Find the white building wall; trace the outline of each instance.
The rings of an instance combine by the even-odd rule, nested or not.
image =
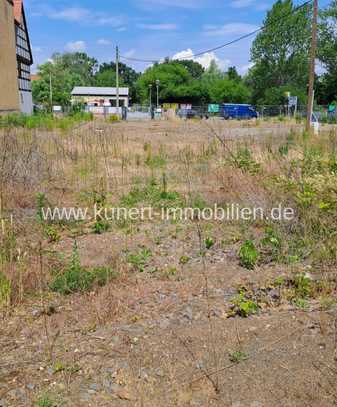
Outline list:
[[[20,90],[20,108],[22,113],[27,114],[32,114],[33,112],[33,107],[32,92],[29,92]]]

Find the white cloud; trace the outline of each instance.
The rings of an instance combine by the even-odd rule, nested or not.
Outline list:
[[[86,45],[85,41],[73,41],[75,42],[70,42],[66,44],[65,49],[70,52],[81,52],[86,50]]]
[[[121,17],[115,16],[105,16],[98,14],[97,15],[92,17],[92,22],[96,23],[96,25],[107,26],[113,27],[114,28],[118,28],[123,25],[124,21],[125,20]]]
[[[173,7],[178,8],[193,9],[202,7],[205,3],[205,0],[135,0],[137,4],[147,8],[160,7]]]
[[[103,46],[107,46],[111,45],[111,41],[107,39],[103,38],[97,40],[97,44]]]
[[[51,11],[48,13],[50,18],[63,20],[70,21],[81,21],[85,20],[90,17],[90,11],[86,9],[82,8],[72,7],[71,8],[67,8],[59,11]]]
[[[233,0],[231,3],[231,7],[239,9],[240,8],[245,8],[250,6],[255,3],[255,0]]]
[[[251,32],[256,31],[259,27],[255,25],[246,23],[229,23],[222,26],[207,25],[203,27],[203,31],[205,35],[210,36],[215,36],[236,35],[241,35],[248,34]]]
[[[53,19],[66,21],[71,22],[76,22],[98,26],[109,26],[114,28],[118,28],[122,27],[125,23],[125,18],[121,16],[110,15],[105,13],[96,12],[92,10],[86,8],[76,7],[72,7],[66,8],[59,10],[46,6],[42,6],[38,11],[37,15],[45,15],[49,18]]]
[[[175,30],[178,28],[176,24],[172,24],[166,23],[168,24],[138,24],[137,27],[141,29],[150,30],[166,31]]]
[[[43,50],[43,48],[39,46],[32,46],[32,49],[33,53],[41,53]]]
[[[191,59],[196,62],[200,63],[205,69],[209,68],[210,64],[213,59],[221,69],[224,70],[230,66],[231,61],[227,59],[222,59],[224,60],[219,59],[214,52],[206,53],[203,55],[197,57],[193,57],[193,53],[192,49],[189,48],[187,49],[179,52],[175,54],[172,58],[173,59]]]
[[[129,58],[135,55],[136,50],[135,49],[131,49],[127,51],[124,53],[124,56],[128,58]]]
[[[252,0],[232,0],[231,4],[230,4],[232,8],[239,9],[241,9],[251,7],[259,11],[264,11],[266,10],[271,6],[267,3],[262,1]]]
[[[238,68],[238,72],[240,75],[244,75],[248,73],[248,72],[254,65],[254,63],[251,63],[244,65]]]

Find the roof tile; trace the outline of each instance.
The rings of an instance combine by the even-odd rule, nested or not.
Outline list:
[[[14,16],[15,20],[19,23],[21,23],[22,15],[22,6],[23,8],[22,0],[14,0]]]

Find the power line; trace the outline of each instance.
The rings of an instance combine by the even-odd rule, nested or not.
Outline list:
[[[267,28],[274,24],[274,22],[270,23],[262,26],[255,30],[251,32],[241,36],[235,39],[215,47],[195,54],[193,54],[187,57],[182,57],[176,58],[173,60],[185,60],[193,58],[209,53],[213,52],[231,45],[250,37]],[[158,63],[165,58],[151,59],[143,59],[120,56],[122,59],[138,62],[154,63]],[[309,0],[302,4],[297,7],[289,13],[288,13],[281,18],[280,17],[279,21],[287,18],[306,6],[310,4],[314,0]]]

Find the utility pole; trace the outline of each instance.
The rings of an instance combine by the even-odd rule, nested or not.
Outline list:
[[[306,127],[306,131],[311,131],[311,125],[313,109],[314,97],[314,92],[315,70],[315,63],[317,47],[317,32],[318,10],[318,0],[313,0],[313,9],[312,32],[311,42],[310,59],[309,78],[308,95],[307,116]]]
[[[50,70],[49,75],[49,90],[50,104],[51,112],[53,112],[53,97],[52,80],[52,75]]]
[[[119,114],[119,49],[117,45],[116,47],[116,102],[117,114]]]

